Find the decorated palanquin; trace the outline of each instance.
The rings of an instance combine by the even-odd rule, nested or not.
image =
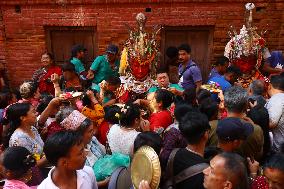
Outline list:
[[[121,56],[119,73],[120,73],[123,86],[124,90],[131,92],[135,96],[142,96],[153,86],[154,82],[156,69],[158,61],[158,49],[157,45],[156,36],[160,29],[160,27],[154,27],[151,33],[146,32],[145,29],[146,17],[143,13],[139,13],[136,17],[138,27],[137,29],[133,29],[128,26],[129,32],[129,37],[126,41]]]
[[[258,79],[264,80],[265,82],[269,82],[268,78],[264,77],[259,70],[261,66],[263,57],[263,53],[265,48],[265,40],[256,32],[257,28],[252,25],[252,11],[256,6],[252,3],[247,3],[245,6],[247,15],[246,20],[246,24],[241,29],[239,34],[234,30],[228,32],[231,39],[227,44],[225,48],[224,56],[229,57],[230,64],[239,67],[243,75],[238,78],[238,82],[241,83],[244,88],[247,88],[252,81]],[[265,34],[262,31],[261,35]]]

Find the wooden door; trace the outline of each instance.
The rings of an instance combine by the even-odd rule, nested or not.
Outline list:
[[[91,27],[58,27],[54,28],[48,28],[47,31],[47,42],[48,50],[54,54],[55,60],[59,65],[69,61],[71,57],[71,50],[73,45],[79,44],[83,45],[87,50],[87,52],[84,61],[87,65],[90,65],[94,59],[97,51],[96,42],[95,30]]]
[[[191,57],[198,65],[201,71],[203,79],[203,82],[206,82],[210,71],[211,66],[210,65],[210,54],[212,42],[212,28],[186,27],[165,27],[163,33],[161,49],[162,53],[162,62],[166,63],[167,59],[167,58],[165,54],[166,49],[170,46],[174,46],[177,47],[183,43],[188,43],[191,47]]]

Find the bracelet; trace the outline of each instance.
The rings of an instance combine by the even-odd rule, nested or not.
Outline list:
[[[55,87],[54,88],[60,87],[58,84],[53,86]]]

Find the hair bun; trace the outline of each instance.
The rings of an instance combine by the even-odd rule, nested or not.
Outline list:
[[[28,167],[33,167],[36,163],[36,161],[33,155],[30,155],[26,156],[27,157],[23,160],[23,164]]]

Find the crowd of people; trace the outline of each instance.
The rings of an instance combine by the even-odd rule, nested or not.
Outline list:
[[[101,188],[124,189],[133,188],[131,176],[131,160],[136,151],[144,145],[151,147],[159,157],[161,169],[161,176],[159,188],[199,189],[281,189],[284,185],[284,78],[283,69],[284,61],[281,53],[273,53],[263,63],[262,72],[269,76],[270,81],[254,80],[247,88],[243,88],[237,78],[242,74],[239,68],[230,64],[229,59],[223,56],[215,62],[208,78],[202,78],[201,70],[191,55],[191,47],[187,44],[182,44],[178,47],[169,47],[166,53],[168,61],[157,68],[156,81],[145,95],[136,95],[124,88],[124,84],[119,74],[119,48],[114,45],[108,45],[106,54],[96,57],[89,69],[83,62],[86,49],[79,44],[72,48],[70,61],[60,66],[55,63],[52,53],[42,54],[40,69],[36,70],[30,80],[22,83],[18,89],[10,89],[1,70],[0,114],[1,134],[0,174],[3,180],[2,184],[4,189],[25,189],[29,188],[48,189],[92,189]],[[217,82],[221,90],[216,93],[202,88],[202,84]],[[139,189],[151,189],[149,181],[142,180]],[[81,92],[77,97],[75,92]]]

